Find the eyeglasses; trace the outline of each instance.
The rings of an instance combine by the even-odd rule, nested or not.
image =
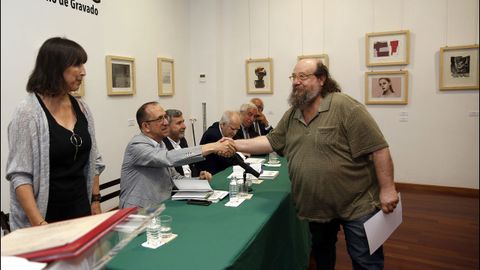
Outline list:
[[[76,132],[72,132],[70,139],[71,144],[75,146],[74,162],[76,159],[76,157],[78,152],[78,148],[82,146],[83,142],[82,138],[77,134],[74,133]]]
[[[308,79],[310,76],[315,75],[314,73],[308,74],[302,74],[304,73],[298,74],[299,75],[293,73],[289,78],[292,82],[296,79],[301,80],[299,81],[304,81]]]
[[[159,121],[163,122],[165,120],[169,121],[169,116],[165,114],[160,116],[156,119],[149,120],[143,121],[148,123],[153,122]]]

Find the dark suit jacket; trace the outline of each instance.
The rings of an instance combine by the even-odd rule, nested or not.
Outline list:
[[[245,128],[246,131],[250,134],[250,138],[253,138],[259,136],[261,135],[254,129],[254,125],[252,124],[249,128]],[[245,139],[245,137],[243,133],[243,126],[242,124],[240,130],[238,130],[236,134],[233,138],[234,140],[241,139]]]
[[[193,164],[189,164],[189,165],[191,172],[191,176],[194,177],[198,177],[200,173],[200,170],[198,170],[197,165],[197,163],[191,163]],[[163,139],[163,143],[164,142],[168,150],[173,150],[174,148],[172,144],[168,138],[166,137],[164,138]],[[188,148],[188,144],[185,138],[181,138],[180,140],[180,144],[181,148]],[[182,166],[175,167],[175,169],[178,173],[179,173],[184,176],[184,172]]]
[[[219,156],[215,154],[211,154],[206,156],[204,161],[199,162],[197,166],[198,170],[205,170],[209,172],[213,175],[233,165],[232,161],[230,159]],[[215,122],[208,128],[201,138],[200,145],[215,142],[221,139],[222,135],[219,129],[219,122]]]
[[[270,125],[267,130],[267,128],[264,124],[257,121],[255,121],[254,125],[258,125],[258,126],[260,130],[261,135],[266,135],[273,129]]]

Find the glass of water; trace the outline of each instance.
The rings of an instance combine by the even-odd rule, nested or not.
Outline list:
[[[172,234],[172,223],[173,219],[172,216],[166,215],[160,215],[159,217],[160,223],[159,221],[161,238],[169,238]]]
[[[160,234],[160,224],[158,218],[159,217],[153,217],[149,222],[146,228],[147,242],[148,245],[153,246],[157,246],[159,245],[161,241]]]
[[[279,164],[280,162],[278,155],[276,152],[272,152],[270,153],[269,154],[269,162],[267,163],[272,164]]]

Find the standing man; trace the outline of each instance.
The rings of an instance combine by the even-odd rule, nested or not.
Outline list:
[[[258,113],[255,117],[255,120],[253,124],[254,126],[255,131],[256,131],[262,135],[266,135],[267,134],[271,131],[272,127],[269,123],[266,117],[263,112],[264,108],[264,104],[262,100],[259,98],[253,98],[249,101],[252,103],[257,107]]]
[[[383,269],[384,256],[382,247],[370,255],[367,239],[363,224],[380,209],[387,214],[394,210],[399,200],[393,178],[393,165],[388,146],[379,128],[364,106],[353,98],[341,93],[338,84],[331,78],[325,65],[313,59],[303,59],[298,62],[290,78],[292,82],[292,91],[289,98],[290,107],[274,130],[267,135],[248,140],[235,140],[237,150],[254,154],[266,153],[274,151],[287,157],[293,196],[299,218],[308,221],[312,237],[312,250],[317,263],[317,269],[334,269],[336,256],[335,247],[340,224],[343,228],[349,254],[352,260],[353,269]]]
[[[256,131],[253,124],[255,120],[255,118],[258,114],[258,110],[254,103],[248,102],[250,103],[245,103],[241,105],[240,109],[241,123],[241,127],[239,131],[233,138],[234,140],[239,139],[245,139],[252,138],[262,135],[257,131]]]
[[[240,129],[241,124],[240,115],[237,111],[225,111],[221,117],[220,121],[213,123],[206,131],[203,135],[199,144],[203,145],[208,143],[215,142],[225,137],[233,138]],[[205,161],[200,162],[197,167],[202,170],[208,171],[212,174],[215,174],[233,165],[231,159],[226,158],[222,156],[214,155],[210,155],[206,157]]]
[[[127,146],[125,151],[121,174],[120,189],[120,208],[136,206],[144,208],[156,205],[169,198],[170,198],[173,185],[172,179],[183,178],[173,167],[187,164],[204,160],[204,156],[214,153],[224,155],[232,155],[234,151],[232,139],[222,139],[216,142],[194,147],[168,151],[162,139],[168,135],[168,116],[158,102],[149,102],[142,105],[137,112],[136,117],[141,133],[133,137]],[[200,174],[200,179],[206,179],[208,175]]]
[[[188,148],[188,144],[185,138],[185,131],[186,127],[184,118],[183,113],[179,110],[173,109],[165,110],[169,120],[169,135],[162,139],[168,150]],[[197,177],[200,175],[200,171],[196,167],[196,163],[191,163],[191,164],[179,166],[175,167],[175,170],[180,174],[186,177]],[[207,178],[211,179],[211,175],[206,172],[202,173],[209,176]]]

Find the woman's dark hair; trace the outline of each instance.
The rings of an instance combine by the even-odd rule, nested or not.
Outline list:
[[[329,93],[336,92],[341,92],[341,89],[337,82],[333,79],[331,77],[327,67],[320,61],[318,61],[316,70],[313,74],[318,78],[325,77],[324,85],[323,86],[320,93],[321,96],[324,97]]]
[[[67,91],[65,88],[65,82],[63,77],[63,73],[69,66],[77,66],[86,63],[88,58],[87,54],[83,48],[80,45],[73,41],[62,37],[54,37],[45,41],[39,50],[34,69],[29,78],[27,85],[27,91],[49,96],[56,96],[62,94]]]

